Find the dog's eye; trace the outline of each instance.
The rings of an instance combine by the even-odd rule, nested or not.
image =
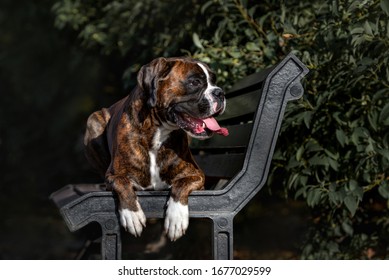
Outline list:
[[[190,86],[195,87],[197,87],[201,85],[201,80],[199,79],[195,79],[191,81],[190,82]]]

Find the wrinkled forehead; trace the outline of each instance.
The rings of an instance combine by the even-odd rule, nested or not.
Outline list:
[[[197,78],[202,79],[209,82],[214,83],[216,79],[216,76],[209,67],[205,64],[201,62],[193,60],[181,60],[176,62],[173,68],[174,73],[179,79],[184,80],[190,78]]]

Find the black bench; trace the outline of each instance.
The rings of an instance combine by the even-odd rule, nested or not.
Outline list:
[[[303,88],[299,80],[307,74],[309,70],[291,53],[279,63],[273,67],[246,77],[234,85],[226,95],[227,101],[227,111],[217,119],[221,125],[228,128],[230,133],[228,137],[216,136],[204,141],[192,140],[191,147],[196,160],[207,176],[208,185],[218,183],[214,189],[194,192],[189,197],[190,218],[210,218],[213,222],[212,239],[213,259],[233,259],[233,218],[265,184],[267,177],[285,108],[288,101],[300,98],[303,93]],[[99,223],[102,231],[101,252],[103,259],[121,259],[121,246],[120,225],[117,214],[117,203],[114,195],[110,192],[104,190],[104,185],[79,184],[66,186],[51,195],[51,199],[60,208],[60,212],[70,230],[75,232],[93,221]],[[168,195],[168,191],[138,191],[138,195],[140,203],[147,218],[163,218]],[[219,179],[224,179],[225,184],[221,186]]]

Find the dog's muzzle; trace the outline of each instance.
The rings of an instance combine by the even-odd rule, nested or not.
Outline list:
[[[211,137],[215,133],[225,136],[228,136],[228,130],[220,126],[215,118],[215,117],[224,112],[224,102],[220,101],[221,102],[215,102],[211,105],[214,106],[214,111],[216,111],[213,115],[209,115],[204,117],[197,117],[187,112],[183,112],[174,105],[168,113],[170,120],[180,128],[182,129],[192,137],[200,139],[205,139]]]

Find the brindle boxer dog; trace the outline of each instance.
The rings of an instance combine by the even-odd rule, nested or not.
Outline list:
[[[223,89],[215,85],[215,75],[206,64],[189,58],[159,58],[142,67],[137,77],[137,86],[130,94],[110,107],[93,113],[88,120],[84,141],[87,157],[91,164],[105,177],[107,188],[116,192],[119,200],[119,212],[121,225],[133,235],[140,236],[146,224],[146,218],[137,199],[136,190],[157,190],[170,189],[170,197],[167,204],[164,226],[168,237],[174,241],[184,234],[189,224],[188,197],[192,191],[204,188],[204,175],[195,162],[189,149],[188,136],[205,140],[215,133],[227,135],[229,131],[220,127],[213,117],[225,111],[225,101]]]

